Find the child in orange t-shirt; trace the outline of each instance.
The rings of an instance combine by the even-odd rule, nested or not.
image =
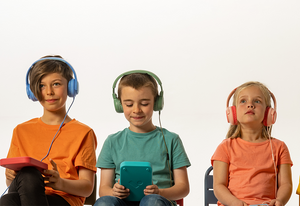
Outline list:
[[[48,170],[40,171],[33,167],[24,167],[18,171],[6,169],[6,182],[9,187],[9,192],[0,199],[0,205],[62,205],[83,206],[85,198],[90,195],[93,189],[96,159],[95,152],[97,142],[96,137],[92,129],[67,115],[66,104],[67,96],[73,97],[73,101],[78,92],[78,84],[75,72],[71,65],[59,56],[46,56],[33,63],[27,73],[26,81],[28,97],[34,101],[39,101],[43,108],[43,115],[39,118],[35,118],[16,126],[14,130],[10,148],[7,156],[8,158],[15,157],[29,156],[42,161],[48,164]]]
[[[282,206],[286,204],[291,196],[292,190],[291,168],[292,163],[288,149],[284,142],[270,137],[271,127],[275,123],[276,117],[276,101],[274,95],[268,90],[266,86],[258,82],[246,82],[234,90],[229,96],[227,100],[227,118],[231,125],[226,138],[217,148],[211,159],[214,170],[214,193],[218,200],[218,205],[239,206],[245,206],[253,204],[260,204]],[[228,107],[230,98],[234,93],[233,103],[233,107]],[[274,110],[271,106],[271,96],[274,103]]]

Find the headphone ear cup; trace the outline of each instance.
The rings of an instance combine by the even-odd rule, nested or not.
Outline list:
[[[114,98],[114,103],[115,111],[118,113],[123,113],[123,108],[121,102],[118,98]]]
[[[78,93],[78,84],[75,79],[71,79],[68,83],[68,96],[71,97],[75,97]]]
[[[227,119],[228,123],[230,123],[232,125],[237,125],[237,121],[236,108],[235,106],[230,106],[232,107],[227,107],[226,112]]]
[[[267,107],[265,113],[263,123],[264,126],[270,126],[276,122],[277,114],[276,110],[270,107]]]
[[[26,85],[26,90],[28,98],[32,100],[33,101],[38,101],[38,100],[32,92],[30,88],[30,85]]]
[[[154,107],[153,110],[156,111],[161,111],[162,110],[164,105],[164,101],[163,96],[159,95],[158,95],[154,103]]]

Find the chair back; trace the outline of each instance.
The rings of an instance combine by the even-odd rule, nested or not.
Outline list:
[[[211,165],[207,170],[205,174],[204,181],[204,194],[205,206],[209,206],[209,204],[217,204],[217,200],[218,201],[214,194],[213,187],[213,176],[214,175],[210,174],[213,169],[213,168]]]

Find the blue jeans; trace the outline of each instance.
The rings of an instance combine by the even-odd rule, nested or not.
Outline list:
[[[174,206],[174,203],[173,203],[167,199],[159,195],[155,194],[151,194],[151,195],[144,196],[140,202],[136,202],[128,201],[112,196],[103,196],[98,199],[94,205],[95,206]]]

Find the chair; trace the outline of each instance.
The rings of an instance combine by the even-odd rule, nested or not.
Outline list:
[[[183,199],[178,199],[180,200],[176,200],[177,205],[182,206],[183,206]]]
[[[218,201],[214,194],[213,189],[213,175],[210,174],[213,169],[213,168],[211,165],[207,170],[205,174],[204,181],[204,194],[205,206],[209,206],[209,204],[217,204],[217,200]]]
[[[93,191],[91,195],[85,199],[85,201],[84,205],[94,205],[95,201],[96,203],[96,199],[97,183],[97,177],[95,173],[95,175],[94,186]]]

